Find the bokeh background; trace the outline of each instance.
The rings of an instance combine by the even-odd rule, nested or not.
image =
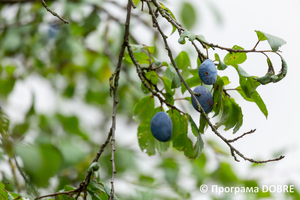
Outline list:
[[[46,194],[61,189],[66,185],[76,186],[85,177],[85,173],[99,147],[105,139],[111,123],[112,99],[109,95],[109,87],[108,80],[115,67],[123,34],[126,1],[73,1],[46,2],[51,8],[71,23],[66,25],[46,11],[39,2],[15,3],[0,2],[0,104],[10,121],[9,137],[2,136],[0,171],[0,182],[10,182],[8,189],[31,194]],[[257,41],[256,29],[282,38],[288,43],[280,48],[288,66],[288,73],[286,78],[276,84],[261,86],[257,89],[268,108],[269,114],[267,120],[254,103],[246,102],[235,90],[229,93],[243,109],[244,123],[237,135],[256,128],[256,132],[236,142],[234,146],[250,158],[265,160],[281,155],[286,156],[283,160],[256,166],[246,161],[236,162],[231,156],[226,145],[208,129],[203,136],[205,148],[202,156],[196,160],[189,160],[174,150],[170,150],[162,155],[149,156],[141,151],[138,145],[137,134],[138,123],[132,119],[133,109],[136,102],[146,94],[141,93],[140,84],[134,68],[126,63],[121,73],[116,136],[116,157],[117,175],[115,184],[117,196],[121,199],[267,199],[299,199],[299,194],[268,193],[231,195],[227,194],[201,193],[198,188],[202,184],[228,186],[293,185],[300,191],[299,133],[298,129],[299,111],[297,84],[299,71],[298,64],[300,25],[300,2],[296,0],[265,0],[241,1],[235,0],[211,1],[207,0],[195,1],[170,0],[163,2],[174,14],[179,22],[196,34],[202,34],[209,42],[227,47],[238,45],[251,50]],[[140,6],[132,12],[131,42],[156,47],[156,56],[162,60],[169,62],[161,40],[151,26],[151,20],[146,10],[142,15]],[[190,44],[179,45],[177,33],[170,35],[173,27],[160,17],[159,19],[166,34],[174,55],[178,55],[183,50],[188,52],[193,68],[197,68],[197,55]],[[266,58],[259,54],[251,53],[242,65],[249,74],[261,76],[267,72]],[[110,148],[108,147],[100,161],[100,180],[109,185],[111,171],[110,162]],[[226,87],[233,88],[238,85],[238,75],[234,68],[228,67],[221,75],[227,75],[232,83]],[[199,116],[186,101],[176,103],[198,121]],[[14,165],[20,164],[20,170],[13,176],[9,162],[12,158]],[[209,56],[213,58],[216,51],[222,59],[228,52],[209,49]],[[277,73],[281,68],[279,58],[271,55]],[[268,42],[261,42],[257,49],[270,49]],[[226,138],[237,137],[230,131],[221,131]],[[31,183],[27,183],[22,176],[22,171],[28,174],[27,178]],[[37,156],[42,164],[30,164]],[[43,169],[47,165],[50,173]]]

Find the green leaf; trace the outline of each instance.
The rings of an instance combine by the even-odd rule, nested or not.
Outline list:
[[[138,45],[131,44],[130,46],[131,46],[133,53],[136,59],[140,65],[143,64],[150,64],[150,62],[152,62],[151,54],[154,53],[154,46]],[[130,64],[132,64],[133,63],[131,59],[129,54],[127,52],[124,57],[124,61],[125,61]]]
[[[164,77],[168,78],[170,81],[173,81],[173,79],[175,76],[176,73],[177,75],[176,71],[172,65],[169,65],[166,70],[164,74]]]
[[[225,87],[227,85],[230,84],[229,78],[227,76],[224,76],[220,78],[223,80],[224,84]]]
[[[6,191],[4,190],[5,186],[4,184],[0,182],[0,199],[7,200],[8,200],[8,195]]]
[[[140,0],[133,0],[134,4],[137,5],[139,4]]]
[[[171,141],[172,139],[173,147],[176,149],[180,151],[183,151],[185,156],[191,158],[193,157],[194,153],[193,144],[191,140],[187,137],[188,123],[188,117],[184,115],[181,115],[177,110],[171,109],[173,110],[169,110],[168,113],[173,123],[173,131]]]
[[[224,61],[225,65],[230,65],[234,66],[242,63],[247,59],[247,57],[246,53],[242,52],[232,52],[228,53],[224,58]],[[243,50],[245,49],[239,46],[235,45],[231,48],[234,50]]]
[[[245,78],[240,76],[240,83],[241,87],[245,93],[247,97],[251,98],[253,94],[256,90],[256,89],[260,84],[260,83],[255,81],[254,78],[248,77],[250,78]]]
[[[138,101],[134,108],[134,112],[133,116],[134,120],[139,121],[137,122],[142,122],[148,120],[149,120],[150,117],[153,116],[154,106],[155,106],[154,102],[154,98],[151,96],[147,96]]]
[[[138,140],[141,151],[148,154],[149,156],[151,155],[155,155],[156,151],[155,152],[156,144],[155,139],[152,134],[151,132],[150,125],[152,117],[158,112],[162,110],[160,109],[162,108],[158,107],[151,113],[151,116],[150,113],[146,119],[140,123],[140,124],[138,128],[138,134],[137,132],[138,138]],[[146,105],[145,107],[147,107]],[[174,134],[174,131],[173,132]]]
[[[200,76],[194,76],[185,80],[187,84],[190,88],[200,85],[201,85],[201,81],[199,77]],[[187,89],[183,83],[182,82],[181,91],[183,95],[185,93]]]
[[[238,66],[238,71],[239,75],[240,75],[246,78],[250,77],[254,77],[250,75],[242,68],[243,67]]]
[[[12,76],[16,68],[16,66],[13,66],[9,65],[5,67],[5,70],[9,76]]]
[[[281,70],[278,75],[274,75],[274,70],[271,62],[268,58],[267,60],[269,67],[268,71],[265,76],[257,78],[253,78],[257,81],[263,85],[273,82],[274,83],[278,82],[284,78],[286,76],[287,72],[287,65],[285,61],[282,56],[280,56],[281,58],[282,65]]]
[[[192,117],[188,114],[187,113],[188,118],[191,128],[192,132],[195,137],[197,137],[197,136],[199,132],[199,130],[197,126]]]
[[[182,8],[181,10],[181,14],[180,14],[183,25],[188,29],[191,29],[194,25],[196,21],[196,13],[194,8],[190,3],[184,2],[181,8]]]
[[[280,58],[281,56],[282,67],[280,73],[276,76],[278,77],[275,81],[275,83],[281,80],[286,76],[287,72],[287,64],[283,57],[281,55]]]
[[[204,147],[204,143],[201,136],[200,132],[197,126],[192,118],[189,114],[186,115],[188,115],[191,128],[191,129],[193,133],[197,138],[197,140],[194,146],[194,154],[192,158],[195,159],[196,159],[200,156],[202,152]]]
[[[148,88],[147,89],[143,83],[141,83],[141,89],[144,94],[149,94],[150,93],[150,89],[149,91]]]
[[[255,30],[255,31],[257,34],[258,39],[261,41],[267,40],[271,48],[274,52],[278,51],[279,47],[283,46],[282,45],[286,44],[286,41],[278,37],[274,36],[270,34],[265,33],[261,31]]]
[[[160,2],[160,5],[170,13],[171,16],[175,21],[176,19],[174,15],[170,9],[165,6],[165,5]],[[172,30],[171,35],[176,31],[176,27],[173,25],[172,24],[173,29]]]
[[[97,162],[93,162],[90,166],[87,171],[89,174],[89,172],[98,171],[100,167],[99,163]]]
[[[255,91],[252,96],[252,97],[254,101],[257,105],[261,111],[265,116],[267,119],[268,115],[268,111],[266,106],[264,102],[261,97],[257,91]]]
[[[242,86],[238,86],[236,89],[244,99],[250,102],[254,102],[254,101],[251,96],[250,98],[248,97],[247,97],[245,93],[241,87]]]
[[[253,93],[260,84],[258,81],[256,81],[255,77],[253,77],[249,75],[243,70],[240,70],[243,68],[236,66],[233,67],[237,70],[237,71],[239,75],[239,81],[240,85],[243,90],[245,94],[248,98],[252,98],[251,97]]]
[[[47,186],[49,178],[53,176],[57,173],[59,169],[62,164],[63,158],[61,153],[56,147],[51,144],[37,144],[35,145],[26,146],[22,145],[17,145],[15,146],[17,154],[21,157],[24,164],[24,170],[29,177],[30,177],[30,181],[34,184],[38,186],[43,187]],[[34,158],[34,162],[32,162],[32,158]]]
[[[201,35],[196,35],[196,38],[202,42],[208,43],[203,35],[199,34]],[[207,46],[208,48],[210,47],[208,46]]]
[[[163,93],[164,98],[165,96],[165,101],[170,104],[173,105],[174,105],[174,99],[172,94],[167,93]]]
[[[163,154],[164,153],[168,150],[170,146],[170,142],[161,142],[157,140],[155,140],[155,147],[157,150],[159,154]]]
[[[153,59],[154,63],[157,67],[162,66],[167,66],[168,67],[169,66],[167,62],[159,60],[159,59],[153,56],[150,57]]]
[[[156,85],[158,83],[159,79],[159,78],[156,72],[155,71],[151,71],[147,73],[146,74],[146,78],[150,80],[152,84]]]
[[[58,114],[58,116],[63,126],[63,127],[67,133],[75,134],[80,136],[82,139],[87,140],[88,140],[88,136],[83,132],[81,130],[79,126],[79,121],[77,117],[75,116],[69,116],[71,117],[64,116],[60,114]]]
[[[191,68],[191,64],[189,56],[187,52],[185,51],[181,51],[175,59],[175,62],[178,68],[178,69],[183,70],[180,72],[185,73],[185,71],[188,71],[188,74],[190,74],[188,70],[188,68]]]
[[[177,137],[178,134],[184,130],[185,130],[185,127],[180,127],[179,123],[180,124],[182,120],[182,118],[180,114],[177,110],[172,109],[167,111],[168,114],[171,119],[173,125],[172,132],[172,136],[170,140],[172,141],[175,137]]]
[[[223,79],[218,76],[217,79],[216,83],[214,85],[213,102],[213,109],[215,113],[214,116],[217,116],[219,113],[222,107],[222,100],[223,88],[224,84]]]
[[[67,87],[64,92],[64,95],[69,98],[73,97],[73,96],[75,92],[75,87],[74,82],[71,82]]]
[[[221,125],[224,125],[225,126],[225,130],[228,130],[234,127],[233,133],[236,133],[239,129],[241,126],[243,122],[243,118],[242,111],[240,107],[235,101],[233,98],[230,98],[223,94],[223,106],[222,115],[219,122],[215,124],[218,129]]]
[[[76,189],[75,187],[69,185],[65,185],[64,187],[64,191],[72,191]]]
[[[16,81],[16,79],[12,77],[6,79],[2,79],[1,77],[0,82],[0,97],[2,97],[7,98],[7,97],[13,89]]]
[[[9,193],[7,194],[8,200],[14,200],[14,197]]]
[[[185,44],[186,43],[185,38],[188,37],[190,42],[191,41],[192,41],[196,39],[196,35],[186,30],[184,31],[180,34],[180,38],[178,39],[178,43],[183,44]]]
[[[9,119],[6,113],[5,114],[1,106],[0,107],[0,133],[1,135],[4,134],[6,135],[7,130],[8,132],[9,124]]]
[[[262,33],[263,32],[257,31],[255,30],[256,33],[259,41],[263,41],[267,40],[266,36]]]
[[[110,187],[109,187],[106,185],[102,183],[98,183],[101,184],[102,184],[106,193],[107,194],[109,195],[107,196],[111,196],[111,191]],[[114,194],[113,200],[118,200],[117,196]]]
[[[228,66],[224,64],[221,60],[218,54],[216,52],[215,55],[215,61],[216,59],[219,63],[217,69],[220,70],[225,70],[227,67]]]
[[[165,72],[164,76],[172,82],[171,87],[171,89],[180,87],[181,85],[181,81],[175,69],[172,65],[169,65]]]
[[[25,133],[28,129],[29,128],[29,124],[30,123],[26,122],[23,124],[16,124],[13,129],[12,133],[14,137],[19,138],[23,137]],[[1,128],[1,124],[0,126]]]
[[[12,200],[23,200],[22,196],[19,194],[11,192],[7,193],[12,197]]]
[[[161,77],[162,80],[164,84],[164,88],[167,94],[173,95],[175,93],[175,89],[173,92],[172,90],[172,82],[168,79],[164,77]]]
[[[203,133],[204,135],[205,129],[206,128],[208,124],[204,117],[204,116],[201,112],[200,116],[199,125],[200,123],[199,127],[199,131],[202,135]]]
[[[172,87],[170,88],[174,89],[172,88],[177,88],[181,86],[181,82],[182,83],[180,78],[178,74],[176,73],[173,79],[172,83]]]
[[[84,24],[82,30],[84,30],[84,36],[88,35],[90,33],[95,30],[98,26],[100,21],[100,18],[96,10],[95,10],[84,20]]]
[[[82,149],[79,145],[78,147],[78,142],[81,140],[73,138],[72,140],[68,139],[61,139],[57,146],[60,150],[63,156],[64,160],[64,166],[75,166],[75,165],[80,163],[87,155],[88,157],[88,152],[84,149]]]
[[[170,158],[166,158],[168,159],[163,159],[163,164],[162,162],[161,167],[164,171],[165,178],[170,185],[176,185],[178,181],[178,177],[180,169],[177,163],[174,159]]]
[[[199,76],[198,73],[198,69],[196,68],[194,69],[189,69],[190,74],[193,76]]]
[[[265,116],[267,119],[268,115],[268,111],[266,106],[264,102],[257,91],[255,90],[253,93],[251,98],[247,97],[246,95],[240,86],[235,89],[241,94],[241,95],[244,99],[250,102],[255,102],[261,111]]]
[[[221,162],[219,165],[219,166],[211,175],[212,178],[217,180],[221,182],[224,185],[229,185],[237,183],[239,180],[234,171],[228,163]]]
[[[183,51],[182,50],[176,58],[175,57],[175,62],[184,80],[189,77],[190,73],[189,68],[191,68],[191,64],[189,56],[187,52]]]

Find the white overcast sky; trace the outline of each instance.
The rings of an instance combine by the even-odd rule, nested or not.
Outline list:
[[[242,106],[244,117],[244,125],[238,133],[243,133],[255,128],[258,130],[255,133],[240,140],[234,145],[239,149],[247,156],[252,158],[265,159],[272,158],[273,154],[283,150],[286,157],[277,163],[269,163],[262,169],[263,171],[255,175],[250,171],[248,162],[234,163],[234,167],[246,176],[248,175],[259,176],[263,183],[272,184],[280,184],[290,182],[297,182],[300,188],[300,163],[299,158],[300,150],[299,111],[300,113],[298,84],[300,72],[299,68],[300,26],[300,0],[254,0],[250,1],[234,0],[213,0],[214,4],[220,11],[220,13],[223,18],[223,25],[217,25],[213,16],[207,6],[207,0],[189,2],[197,2],[201,19],[201,23],[198,28],[194,28],[193,32],[197,34],[203,34],[208,41],[222,46],[231,47],[234,45],[238,45],[250,50],[257,41],[255,30],[259,30],[282,38],[288,43],[280,49],[288,65],[288,72],[286,78],[277,83],[259,87],[258,91],[266,104],[269,112],[269,116],[267,121],[255,104],[246,102],[241,97],[235,100]],[[267,69],[265,58],[259,54],[250,54],[246,62],[241,65],[250,75],[261,75],[265,73]],[[258,45],[258,49],[264,49],[269,48],[266,41]],[[280,70],[280,64],[278,58],[274,57],[277,62],[274,62],[277,72]],[[234,69],[226,75],[232,76],[237,78]],[[215,137],[211,131],[205,134],[205,137]],[[224,132],[224,136],[231,137],[231,131]],[[211,51],[209,56],[213,58],[213,51]],[[169,3],[175,8],[176,4]]]

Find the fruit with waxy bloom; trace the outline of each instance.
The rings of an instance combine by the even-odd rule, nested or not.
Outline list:
[[[210,59],[206,59],[200,66],[198,70],[198,73],[201,80],[204,84],[208,85],[212,85],[216,82],[217,78],[217,69],[214,63]]]
[[[171,139],[173,126],[170,118],[165,112],[161,111],[157,113],[153,116],[153,117],[150,124],[150,127],[152,134],[158,141],[165,142],[169,141]]]
[[[193,90],[196,98],[200,104],[203,109],[204,109],[205,113],[208,113],[212,111],[213,107],[213,99],[211,94],[209,90],[203,86],[198,86]],[[195,109],[200,112],[200,110],[199,110],[196,102],[192,96],[191,98],[192,104]]]

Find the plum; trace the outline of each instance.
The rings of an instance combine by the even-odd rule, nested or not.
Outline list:
[[[211,94],[209,90],[202,86],[198,86],[193,90],[198,101],[204,110],[206,114],[212,111],[213,107],[213,99]],[[192,96],[191,98],[192,104],[195,109],[200,112],[200,110],[199,110],[196,102]]]
[[[204,84],[208,85],[212,85],[216,82],[217,78],[217,71],[216,67],[212,61],[213,60],[207,59],[200,65],[198,72],[200,78]]]
[[[161,111],[160,111],[153,116],[150,126],[152,134],[157,140],[162,142],[166,142],[170,140],[172,135],[172,128],[173,128],[171,119],[170,118],[165,112]]]

